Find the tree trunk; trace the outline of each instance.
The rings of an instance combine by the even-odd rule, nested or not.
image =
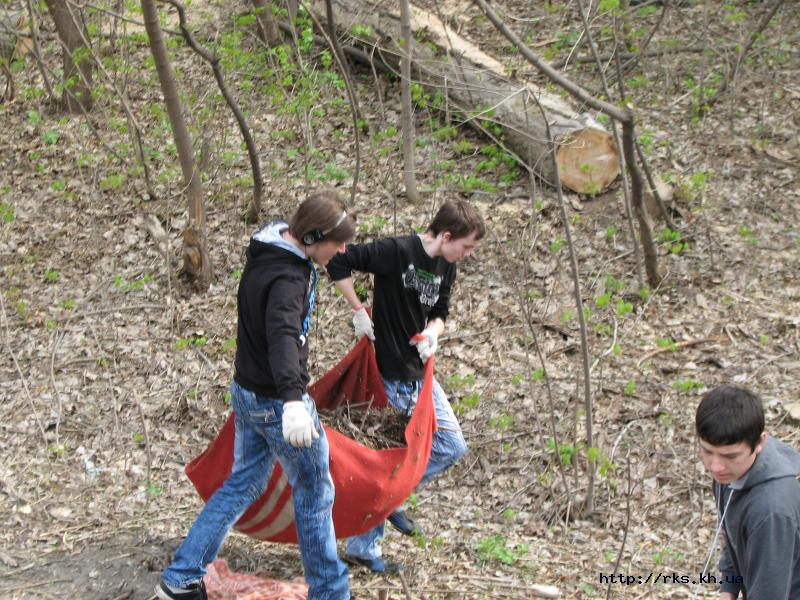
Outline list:
[[[594,194],[603,191],[620,173],[620,158],[611,135],[591,115],[579,113],[569,102],[530,83],[507,76],[503,65],[449,29],[435,16],[417,7],[411,6],[411,29],[419,42],[415,44],[413,63],[416,78],[428,88],[446,92],[449,103],[464,114],[471,125],[488,118],[502,127],[506,144],[526,163],[531,158],[530,168],[548,182],[553,182],[551,162],[548,158],[547,136],[544,121],[530,98],[532,94],[544,108],[552,133],[559,146],[557,158],[561,183],[573,191]],[[333,0],[338,28],[350,32],[355,24],[371,27],[373,34],[353,36],[354,43],[370,55],[377,44],[376,56],[397,72],[402,52],[399,14],[387,11],[386,4],[376,4],[369,0]],[[323,0],[316,0],[312,9],[319,14],[324,14]]]
[[[401,117],[403,158],[404,162],[403,178],[407,199],[413,203],[419,203],[419,197],[416,186],[415,165],[415,145],[414,116],[411,91],[411,65],[413,58],[414,38],[411,27],[410,20],[411,9],[409,0],[400,0],[400,41],[403,52],[400,60],[401,74],[401,100],[402,110]]]
[[[661,279],[658,269],[657,251],[652,235],[652,227],[649,216],[643,202],[643,189],[641,173],[636,163],[634,146],[635,142],[634,123],[632,111],[629,120],[623,123],[623,150],[631,181],[631,203],[638,221],[641,241],[644,253],[646,271],[649,285],[654,288],[660,283]]]
[[[258,27],[258,35],[261,40],[270,47],[276,47],[281,41],[280,32],[276,18],[272,11],[272,3],[265,0],[250,0],[255,10]]]
[[[88,35],[82,14],[77,6],[68,4],[66,0],[45,0],[49,11],[54,21],[58,36],[62,44],[63,70],[63,92],[62,101],[65,108],[71,113],[77,114],[91,110],[93,105],[92,90],[92,80],[93,72],[92,57],[86,46]]]
[[[28,25],[28,20],[24,13],[16,12],[11,12],[0,10],[0,61],[4,64],[8,64],[15,58],[19,58],[30,52],[31,40],[27,33]]]
[[[174,78],[174,73],[169,60],[154,0],[141,0],[145,26],[169,117],[181,167],[187,195],[190,223],[184,232],[183,261],[179,275],[193,291],[202,292],[207,290],[211,282],[211,267],[207,244],[205,226],[205,213],[199,174],[195,168],[190,137],[184,118]]]
[[[27,17],[22,13],[13,13],[0,10],[0,72],[5,78],[5,89],[0,95],[0,102],[11,101],[15,96],[15,88],[13,76],[9,66],[14,59],[24,56],[30,49],[32,41],[25,33],[28,23]]]

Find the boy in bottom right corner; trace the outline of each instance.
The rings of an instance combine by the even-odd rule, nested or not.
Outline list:
[[[800,482],[797,478],[800,473],[800,452],[766,433],[763,404],[758,395],[743,387],[722,385],[706,393],[697,408],[695,422],[700,454],[704,466],[713,478],[713,493],[725,536],[725,543],[720,562],[720,600],[735,600],[740,595],[747,600],[800,600]]]

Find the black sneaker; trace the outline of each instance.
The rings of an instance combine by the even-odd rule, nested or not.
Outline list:
[[[399,510],[393,512],[388,516],[388,520],[394,528],[404,535],[411,536],[418,535],[422,535],[422,531],[418,524],[411,518],[407,514],[405,510]]]
[[[403,570],[403,564],[391,561],[385,561],[381,558],[367,559],[351,555],[344,555],[343,560],[347,563],[354,566],[363,566],[375,573],[385,574],[387,575],[396,574]]]
[[[202,580],[198,583],[191,584],[186,588],[172,588],[166,584],[161,580],[155,590],[156,597],[160,600],[208,600],[206,589]]]

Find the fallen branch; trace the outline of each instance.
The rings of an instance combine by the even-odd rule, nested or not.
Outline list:
[[[637,362],[637,366],[639,366],[645,361],[660,354],[668,352],[673,352],[679,349],[693,346],[709,342],[715,342],[722,341],[722,338],[718,337],[711,337],[709,338],[701,338],[685,340],[671,345],[659,348],[648,353],[641,357]]]
[[[53,584],[73,582],[73,580],[69,578],[66,579],[62,578],[60,579],[54,579],[38,582],[23,584],[11,587],[0,588],[0,594],[22,591]]]
[[[512,588],[516,590],[525,591],[536,597],[549,598],[558,598],[561,592],[554,586],[538,584],[534,584],[526,586],[520,585],[518,581],[509,580],[498,577],[481,576],[461,575],[456,576],[460,579],[471,581],[481,581],[489,583],[493,585]]]
[[[619,57],[627,61],[624,66],[623,70],[627,69],[631,63],[642,57],[660,57],[667,54],[696,53],[701,53],[709,49],[705,46],[701,45],[658,49],[636,52],[622,52],[618,53]],[[590,55],[586,55],[569,59],[569,62],[580,63],[591,63],[596,62],[595,56]],[[559,69],[566,66],[568,59],[565,58],[552,63],[553,67]],[[602,61],[607,61],[615,57],[614,52],[600,54],[599,57]],[[526,75],[526,72],[521,73]]]
[[[110,313],[141,310],[165,310],[167,306],[159,304],[142,304],[138,305],[120,306],[95,310],[68,316],[56,320],[57,323],[64,323],[92,316],[96,316]]]

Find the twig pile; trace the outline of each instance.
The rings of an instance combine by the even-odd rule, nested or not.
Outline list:
[[[332,410],[322,410],[319,414],[320,418],[323,423],[363,445],[372,449],[385,449],[402,447],[406,446],[404,434],[408,419],[405,413],[390,406],[383,408],[374,408],[371,403],[344,405]]]

